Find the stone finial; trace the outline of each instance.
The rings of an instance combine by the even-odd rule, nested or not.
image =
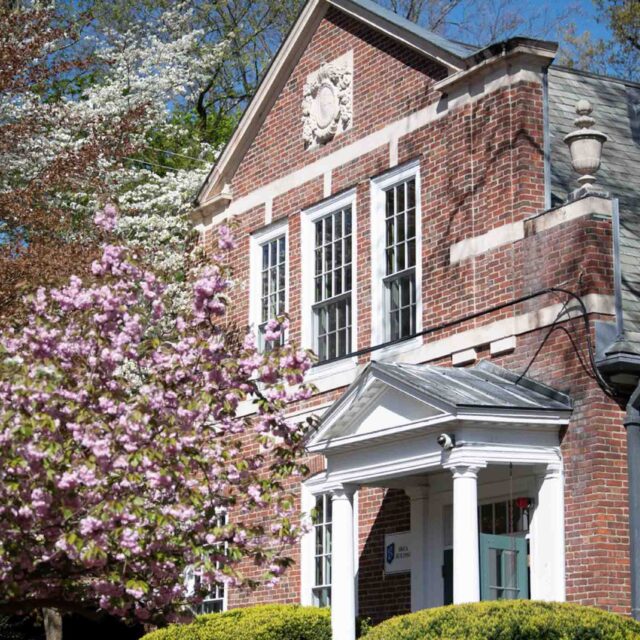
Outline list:
[[[588,191],[593,190],[593,184],[596,180],[595,174],[600,167],[603,144],[609,139],[605,134],[592,128],[595,123],[594,119],[591,115],[593,108],[590,102],[585,99],[580,99],[576,104],[575,109],[578,116],[573,122],[578,129],[564,136],[564,142],[569,146],[573,168],[581,176],[577,179],[580,186],[579,191]]]

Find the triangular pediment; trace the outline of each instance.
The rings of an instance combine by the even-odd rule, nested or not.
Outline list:
[[[396,382],[375,365],[370,366],[323,418],[321,428],[308,443],[310,447],[338,439],[375,437],[405,428],[418,427],[434,420],[444,419],[452,414],[441,403],[431,402],[421,394]]]
[[[415,365],[372,362],[323,417],[319,429],[308,441],[307,448],[311,451],[318,451],[375,439],[380,441],[452,421],[461,420],[522,424],[556,427],[567,423],[572,409],[571,397],[545,385],[483,361],[471,369],[449,368],[430,365]]]
[[[347,422],[344,435],[357,435],[376,432],[417,422],[421,420],[443,414],[440,410],[396,389],[391,388],[381,383],[384,388],[380,392],[374,402],[370,403],[356,415],[351,415]]]
[[[413,23],[369,0],[308,0],[286,39],[283,43],[229,141],[196,197],[197,208],[193,215],[198,218],[205,210],[223,208],[234,198],[228,187],[263,122],[276,103],[300,58],[326,13],[331,9],[341,12],[394,41],[401,46],[428,58],[444,68],[449,75],[467,68],[474,49],[448,40]]]

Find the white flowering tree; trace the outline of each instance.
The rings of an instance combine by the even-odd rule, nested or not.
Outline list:
[[[0,312],[12,315],[23,291],[44,283],[55,283],[84,267],[86,272],[97,251],[91,219],[94,210],[106,201],[118,202],[121,212],[121,236],[157,259],[158,267],[169,268],[184,256],[183,248],[189,236],[184,214],[217,150],[195,137],[183,114],[193,103],[195,92],[228,51],[226,41],[206,42],[203,31],[193,28],[189,3],[180,2],[157,14],[153,25],[133,24],[124,32],[106,28],[84,32],[64,24],[52,10],[0,8],[0,63],[0,151],[4,159],[0,169]],[[149,153],[155,154],[155,160],[147,161]]]

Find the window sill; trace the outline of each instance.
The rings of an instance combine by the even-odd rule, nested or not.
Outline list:
[[[306,382],[314,384],[317,388],[319,392],[323,392],[346,386],[352,383],[355,379],[359,368],[356,358],[344,358],[344,359],[317,365],[310,370],[306,376]]]
[[[384,361],[393,360],[398,358],[419,348],[423,345],[423,336],[419,335],[402,342],[385,347],[371,353],[371,360]]]

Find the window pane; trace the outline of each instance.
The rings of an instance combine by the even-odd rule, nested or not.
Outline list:
[[[404,183],[396,187],[397,199],[397,206],[396,208],[397,212],[404,211],[405,207],[405,183]]]
[[[414,238],[416,230],[415,227],[415,211],[416,210],[412,209],[407,212],[407,238]]]
[[[402,337],[411,335],[411,308],[403,308],[401,311],[401,325],[400,329]]]
[[[401,244],[405,239],[405,234],[404,215],[399,215],[395,218],[395,222],[396,242]]]
[[[327,216],[324,220],[324,240],[323,240],[325,244],[331,243],[333,239],[333,220],[332,216]]]
[[[386,193],[386,217],[388,218],[394,215],[394,189],[389,189]]]
[[[392,247],[395,241],[394,224],[394,218],[388,218],[385,224],[386,228],[386,247]]]
[[[407,267],[414,267],[416,263],[416,255],[415,240],[410,240],[407,244]]]
[[[415,179],[412,179],[407,182],[407,208],[415,208],[416,194],[416,186]]]

